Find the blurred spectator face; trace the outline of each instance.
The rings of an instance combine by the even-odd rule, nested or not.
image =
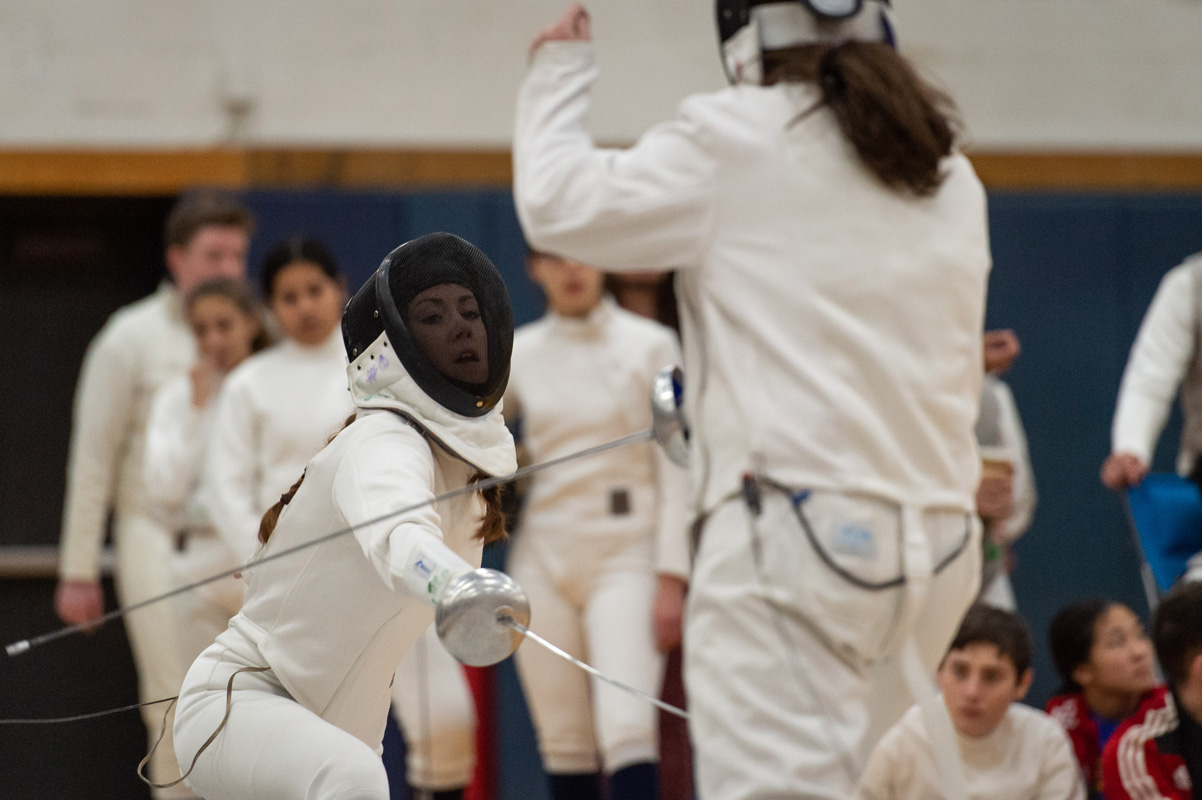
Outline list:
[[[189,313],[189,322],[197,343],[201,358],[211,363],[219,372],[226,373],[251,354],[253,339],[259,334],[259,320],[247,314],[231,299],[216,294],[198,298],[192,303]]]
[[[986,372],[1000,374],[1008,370],[1021,350],[1019,341],[1014,331],[1007,329],[985,331],[983,338],[984,368]]]
[[[281,269],[274,278],[269,305],[287,336],[304,346],[316,346],[325,342],[339,325],[346,300],[345,286],[342,281],[330,277],[318,266],[306,261],[297,261]]]
[[[185,245],[173,245],[168,248],[166,258],[169,273],[181,294],[186,295],[199,284],[211,279],[220,277],[242,279],[246,276],[249,235],[244,229],[230,226],[207,226],[199,229]]]
[[[996,645],[986,642],[974,642],[961,649],[950,651],[938,669],[937,681],[952,720],[960,735],[972,737],[986,736],[994,730],[1004,717],[1011,703],[1023,699],[1030,685],[1033,673],[1028,669],[1023,676],[1018,675],[1013,662],[1008,656],[1001,655]]]
[[[599,270],[576,261],[543,254],[534,254],[528,260],[528,271],[531,277],[545,293],[550,309],[564,317],[581,317],[587,315],[601,301],[604,276]]]
[[[1155,686],[1153,648],[1141,622],[1132,611],[1123,605],[1115,603],[1108,608],[1095,624],[1089,661],[1076,668],[1072,678],[1087,691],[1134,693],[1141,693]]]

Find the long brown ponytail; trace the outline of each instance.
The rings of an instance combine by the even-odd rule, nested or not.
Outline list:
[[[942,183],[939,162],[951,153],[956,140],[958,124],[951,99],[921,78],[905,58],[887,44],[852,40],[834,45],[810,45],[765,52],[765,85],[783,81],[816,82],[822,94],[822,105],[831,109],[844,136],[850,141],[863,163],[888,187],[922,197],[933,195]]]
[[[486,509],[475,537],[487,545],[505,539],[507,535],[504,514],[502,506],[502,487],[498,485],[479,491]],[[271,536],[285,507],[289,504],[304,481],[305,472],[300,477],[262,517],[258,535],[259,543],[266,544]],[[346,420],[340,430],[329,437],[327,444],[355,420],[356,415],[352,414]],[[489,477],[480,471],[470,478],[470,483],[477,483]]]

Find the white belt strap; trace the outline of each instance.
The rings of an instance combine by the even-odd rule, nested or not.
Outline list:
[[[907,505],[902,507],[902,554],[906,586],[898,628],[901,636],[899,659],[903,677],[921,713],[928,735],[942,787],[943,800],[967,800],[967,790],[957,738],[949,714],[920,658],[917,640],[916,621],[927,603],[934,570],[933,556],[929,539],[923,526],[920,509]]]

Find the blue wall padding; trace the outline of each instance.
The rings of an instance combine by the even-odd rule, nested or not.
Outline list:
[[[1109,430],[1120,376],[1136,330],[1161,276],[1190,253],[1202,250],[1202,196],[1140,196],[1005,194],[991,196],[990,221],[995,265],[990,284],[987,326],[1015,328],[1024,349],[1009,377],[1027,429],[1041,501],[1033,525],[1016,547],[1018,562],[1014,582],[1022,613],[1029,620],[1036,643],[1036,683],[1029,699],[1041,704],[1057,684],[1044,640],[1049,619],[1060,606],[1087,593],[1112,597],[1146,614],[1135,558],[1119,502],[1098,482],[1098,468],[1109,449]],[[510,287],[517,323],[533,320],[542,312],[542,297],[523,272],[524,245],[509,191],[480,190],[413,194],[262,191],[246,197],[260,220],[252,256],[254,270],[268,245],[283,236],[304,231],[326,238],[344,264],[352,290],[372,272],[392,246],[433,230],[447,230],[473,241],[494,260]],[[509,666],[501,669],[500,719],[510,721],[501,733],[503,797],[543,797],[529,720],[523,715],[514,672]],[[1155,467],[1171,470],[1179,422],[1176,412],[1158,452]]]

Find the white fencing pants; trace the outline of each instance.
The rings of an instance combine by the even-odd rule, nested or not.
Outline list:
[[[228,724],[200,756],[186,783],[207,800],[389,800],[389,788],[385,769],[378,753],[358,738],[328,722],[293,700],[271,672],[236,674]],[[245,653],[237,653],[219,642],[205,651],[189,669],[175,722],[175,752],[186,769],[204,743],[218,727],[226,711],[226,683],[240,668],[264,666]]]
[[[123,619],[137,672],[139,696],[142,703],[178,695],[188,662],[183,659],[179,643],[178,610],[173,599],[135,610]],[[114,540],[117,557],[115,583],[120,605],[128,606],[175,589],[171,567],[172,539],[167,530],[150,517],[136,514],[117,514],[114,519]],[[165,783],[180,777],[171,743],[171,720],[167,720],[167,734],[149,765],[149,775],[154,782]],[[142,708],[142,716],[148,730],[148,749],[158,737],[163,725],[164,704]],[[152,791],[153,796],[162,800],[195,797],[183,785],[170,789]]]
[[[462,667],[447,651],[431,626],[406,654],[396,671],[392,693],[394,712],[405,737],[407,777],[410,785],[423,790],[436,791],[462,788],[470,782],[474,768],[476,715],[473,697]]]
[[[766,488],[753,533],[746,505],[740,499],[724,503],[707,521],[694,566],[686,618],[685,673],[690,705],[690,730],[696,753],[698,794],[704,800],[845,799],[854,795],[875,731],[891,725],[911,702],[903,681],[889,676],[899,668],[891,654],[909,631],[898,630],[899,621],[907,616],[905,586],[867,590],[853,581],[881,584],[899,579],[904,573],[903,535],[928,543],[932,563],[942,567],[932,581],[912,629],[923,665],[933,672],[976,593],[980,567],[979,529],[960,511],[928,511],[906,517],[919,520],[920,531],[904,531],[900,507],[870,497],[814,492],[798,507],[787,494]],[[889,683],[905,698],[894,707],[874,706],[874,686]],[[822,552],[812,545],[796,509],[800,508]],[[823,556],[845,573],[839,575]]]
[[[510,557],[508,572],[526,591],[532,610],[531,629],[577,658],[587,661],[604,673],[653,696],[658,696],[663,681],[664,657],[655,649],[652,614],[657,580],[644,542],[603,562],[587,565],[586,575],[556,581],[535,547],[523,546],[520,537]],[[529,643],[515,653],[518,671],[534,724],[545,769],[550,773],[613,772],[637,762],[658,762],[658,711],[651,705],[593,678],[555,655]]]

